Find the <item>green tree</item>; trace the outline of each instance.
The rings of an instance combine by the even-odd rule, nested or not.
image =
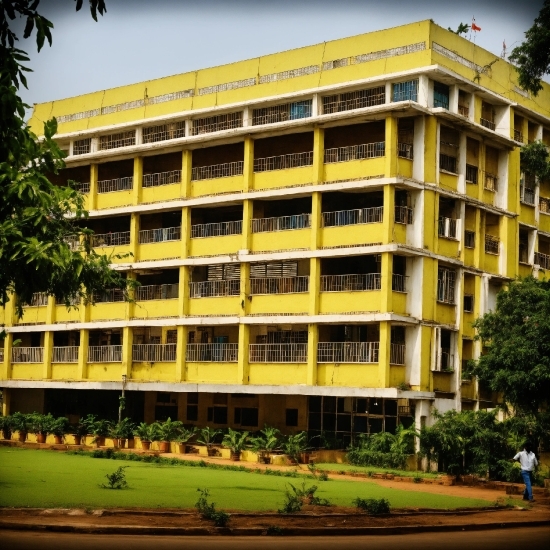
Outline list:
[[[500,292],[497,297],[497,303],[495,311],[486,314],[474,323],[478,337],[485,347],[485,351],[474,365],[473,374],[477,375],[481,383],[486,385],[493,391],[501,393],[506,403],[512,405],[517,412],[525,414],[536,414],[547,405],[550,394],[550,281],[528,277],[511,283],[508,289]]]
[[[550,154],[547,147],[542,141],[538,140],[528,144],[523,145],[520,151],[520,162],[521,170],[537,177],[539,181],[550,179]]]
[[[461,22],[458,26],[456,31],[455,31],[450,27],[448,27],[448,30],[458,35],[465,34],[467,34],[470,29],[470,25],[466,24],[465,24]]]
[[[521,87],[536,96],[542,88],[541,80],[543,76],[550,71],[550,0],[545,0],[544,4],[532,27],[525,33],[526,39],[521,45],[513,49],[509,59],[517,64],[519,76],[519,83]]]
[[[35,30],[38,52],[47,40],[51,46],[53,24],[36,11],[41,0],[3,0],[0,4],[0,306],[9,301],[11,293],[17,296],[16,309],[19,316],[23,315],[23,305],[31,301],[33,293],[42,292],[56,297],[57,301],[68,305],[81,299],[86,303],[93,301],[94,293],[113,287],[127,289],[132,283],[110,267],[113,256],[98,255],[90,246],[90,231],[81,228],[81,222],[87,215],[84,206],[84,197],[71,185],[64,187],[54,185],[48,178],[48,174],[56,174],[64,167],[63,154],[53,139],[57,129],[56,119],[49,120],[44,125],[44,137],[39,140],[24,121],[26,105],[17,94],[21,85],[27,87],[25,73],[30,70],[22,64],[30,59],[24,51],[15,47],[18,38],[10,26],[17,18],[25,19],[24,38],[29,38]],[[103,15],[106,10],[104,0],[89,0],[92,17],[97,21],[97,13]],[[75,248],[68,244],[76,239],[82,243]],[[81,10],[83,0],[76,0],[76,10]]]

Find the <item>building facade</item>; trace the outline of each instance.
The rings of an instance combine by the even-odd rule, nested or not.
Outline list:
[[[509,63],[428,21],[230,64],[35,106],[31,124],[38,134],[44,120],[56,115],[59,125],[58,143],[67,151],[67,168],[53,178],[57,183],[78,182],[91,214],[85,225],[94,231],[93,244],[99,252],[131,255],[112,260],[118,269],[141,282],[131,303],[115,288],[96,297],[96,304],[69,310],[51,297],[38,295],[18,320],[11,301],[0,314],[8,334],[0,358],[0,384],[4,392],[4,411],[48,411],[73,417],[90,412],[115,415],[122,386],[127,390],[127,413],[142,421],[176,417],[190,425],[258,429],[269,423],[287,433],[303,429],[348,443],[355,434],[430,423],[434,407],[441,411],[493,407],[492,396],[463,374],[463,364],[482,353],[471,323],[494,306],[497,292],[515,276],[543,276],[550,267],[550,182],[537,182],[519,170],[519,148],[538,139],[550,146],[550,89],[547,84],[535,99],[518,86],[515,70]]]

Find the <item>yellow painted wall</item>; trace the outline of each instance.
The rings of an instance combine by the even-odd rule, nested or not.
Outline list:
[[[382,243],[384,240],[383,225],[381,221],[380,223],[361,224],[349,226],[325,227],[321,229],[321,241],[323,247],[332,247],[336,246],[356,244],[356,245],[365,244]]]
[[[254,173],[252,189],[256,190],[280,188],[306,184],[313,182],[313,170],[312,166],[301,166],[303,167]]]
[[[296,294],[262,295],[253,295],[250,303],[249,308],[250,314],[267,313],[308,313],[309,298],[308,293],[294,293]]]
[[[78,364],[76,363],[52,363],[51,370],[52,368],[51,377],[54,380],[74,380],[79,379]]]
[[[381,387],[379,376],[378,364],[351,364],[341,363],[337,364],[327,363],[320,363],[317,368],[317,373],[318,385],[323,386],[350,387]]]
[[[217,254],[221,254],[236,253],[241,247],[242,239],[242,235],[231,235],[227,236],[202,238],[194,238],[189,241],[189,256],[207,256]]]
[[[237,192],[242,189],[244,180],[242,175],[240,176],[234,176],[223,178],[219,178],[195,181],[192,181],[191,186],[191,197],[196,197],[220,193]]]
[[[285,385],[306,384],[307,364],[283,363],[272,364],[262,363],[250,363],[249,383],[263,385]]]
[[[296,229],[282,231],[254,233],[251,238],[252,250],[257,251],[286,250],[301,248],[309,248],[311,237],[311,229]]]
[[[325,164],[325,181],[333,181],[353,179],[364,177],[380,176],[384,174],[385,162],[385,157],[377,157],[379,158],[342,162]]]

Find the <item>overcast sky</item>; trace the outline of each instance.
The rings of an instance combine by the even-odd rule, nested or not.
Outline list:
[[[509,49],[523,40],[525,31],[530,27],[543,4],[543,0],[438,0],[153,0],[106,0],[107,13],[94,23],[86,6],[77,14],[74,0],[42,0],[39,11],[53,22],[53,47],[45,46],[38,55],[34,42],[21,40],[18,45],[31,54],[31,68],[35,71],[28,76],[29,90],[21,93],[28,104],[38,103],[240,60],[430,18],[442,26],[456,28],[460,22],[470,23],[475,14],[476,23],[483,29],[476,36],[476,43],[500,56],[504,39]]]

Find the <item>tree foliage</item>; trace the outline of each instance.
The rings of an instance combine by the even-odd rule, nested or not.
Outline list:
[[[542,88],[541,80],[543,76],[550,71],[550,0],[545,0],[544,4],[532,27],[525,33],[526,39],[521,45],[513,49],[509,59],[517,64],[519,76],[519,83],[521,87],[536,96]]]
[[[542,141],[539,140],[522,146],[520,153],[520,165],[522,171],[535,175],[539,181],[550,179],[550,154],[547,147]]]
[[[496,311],[487,313],[473,324],[486,349],[476,363],[472,372],[479,377],[480,383],[485,384],[493,391],[502,393],[505,401],[513,406],[516,411],[527,414],[535,414],[547,404],[550,396],[550,281],[529,277],[512,282],[507,290],[498,293]]]
[[[58,173],[65,165],[62,152],[53,139],[58,127],[55,118],[44,123],[44,137],[39,140],[24,121],[26,106],[17,93],[21,85],[27,87],[25,73],[30,71],[23,64],[30,59],[24,51],[15,47],[18,38],[9,26],[17,17],[25,19],[24,38],[29,38],[35,30],[38,52],[47,40],[51,46],[53,24],[37,12],[40,0],[3,0],[0,4],[0,306],[9,301],[11,292],[17,296],[16,308],[19,315],[23,313],[22,305],[30,302],[34,292],[47,293],[68,306],[84,298],[85,303],[93,300],[93,294],[106,288],[115,287],[126,289],[129,284],[121,274],[109,268],[113,258],[98,254],[91,248],[90,231],[82,229],[80,222],[88,216],[84,206],[84,197],[72,186],[65,187],[53,185],[47,175]],[[106,12],[104,0],[89,0],[93,19]],[[83,0],[76,0],[76,10],[81,10]],[[69,243],[75,239],[82,244],[75,247]]]
[[[450,27],[448,27],[448,30],[460,36],[462,34],[467,34],[470,29],[470,25],[466,24],[465,24],[461,22],[458,26],[456,31],[454,30]]]

